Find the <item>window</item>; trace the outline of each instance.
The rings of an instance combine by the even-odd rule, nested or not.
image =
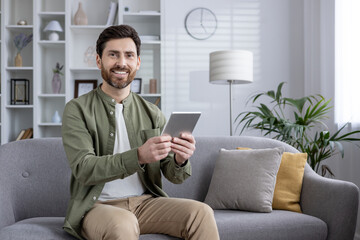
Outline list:
[[[360,29],[359,25],[360,21],[360,0],[336,0],[335,3],[335,121],[340,124],[348,122],[360,124]]]

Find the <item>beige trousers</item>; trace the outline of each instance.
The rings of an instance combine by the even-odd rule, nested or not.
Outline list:
[[[217,226],[214,217],[213,210],[207,205],[201,202],[187,199],[171,198],[159,197],[155,198],[150,195],[143,195],[141,196],[104,202],[98,201],[85,217],[83,221],[82,230],[82,235],[89,240],[97,240],[104,239],[115,240],[119,239],[126,240],[138,240],[140,234],[161,233],[185,239],[200,240],[218,240],[219,236]]]

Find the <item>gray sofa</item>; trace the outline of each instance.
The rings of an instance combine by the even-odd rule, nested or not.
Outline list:
[[[74,239],[62,230],[63,222],[69,196],[69,181],[71,172],[68,165],[60,138],[38,139],[23,140],[2,145],[0,151],[0,240],[7,240],[24,239],[28,240],[55,239]],[[270,213],[259,213],[230,210],[215,210],[215,215],[219,230],[221,240],[250,239],[264,239],[319,240],[323,239],[334,240],[349,240],[354,238],[358,206],[358,188],[352,183],[319,177],[307,164],[305,171],[301,200],[302,214],[286,211],[274,210]],[[175,185],[164,180],[164,188],[170,196],[188,198],[203,201],[207,193],[218,152],[220,148],[233,149],[239,146],[245,146],[253,148],[266,148],[280,146],[284,146],[286,151],[296,153],[295,149],[281,142],[266,138],[252,137],[197,137],[197,149],[191,160],[193,167],[193,175],[181,185]],[[151,234],[141,235],[140,240],[161,239],[177,239],[169,236]]]

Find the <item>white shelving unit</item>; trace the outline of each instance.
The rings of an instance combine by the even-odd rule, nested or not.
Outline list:
[[[1,144],[14,141],[22,129],[33,128],[33,138],[50,137],[61,137],[61,123],[52,123],[52,117],[57,110],[61,116],[67,102],[73,99],[75,80],[96,80],[99,85],[102,81],[101,74],[95,63],[95,48],[98,35],[105,29],[110,3],[116,1],[118,8],[115,24],[127,24],[133,26],[138,32],[140,36],[159,36],[154,40],[142,39],[141,58],[141,67],[136,77],[142,78],[142,96],[149,101],[158,103],[161,109],[161,91],[162,85],[161,56],[162,42],[161,35],[163,27],[161,16],[162,5],[161,0],[104,0],[100,2],[95,0],[1,0],[0,17],[1,83],[0,101],[1,105],[0,118],[0,128]],[[11,83],[12,78],[29,79],[30,101],[29,105],[11,105],[10,95]],[[20,33],[33,34],[33,41],[20,52],[24,62],[22,67],[15,67],[14,60],[17,51],[13,43],[13,37]],[[58,20],[64,31],[59,33],[60,41],[49,41],[47,33],[42,31],[50,20]],[[52,93],[52,86],[53,70],[58,62],[63,66],[62,84],[60,93]],[[79,5],[80,1],[88,18],[88,25],[74,25],[74,17]],[[153,78],[157,79],[157,93],[149,94],[149,80]],[[27,25],[16,25],[20,20],[26,20]],[[86,61],[84,55],[88,56]]]

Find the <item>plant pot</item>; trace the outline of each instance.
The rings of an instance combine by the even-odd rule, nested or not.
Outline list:
[[[18,52],[15,58],[15,66],[18,67],[22,67],[22,57],[19,52]]]

